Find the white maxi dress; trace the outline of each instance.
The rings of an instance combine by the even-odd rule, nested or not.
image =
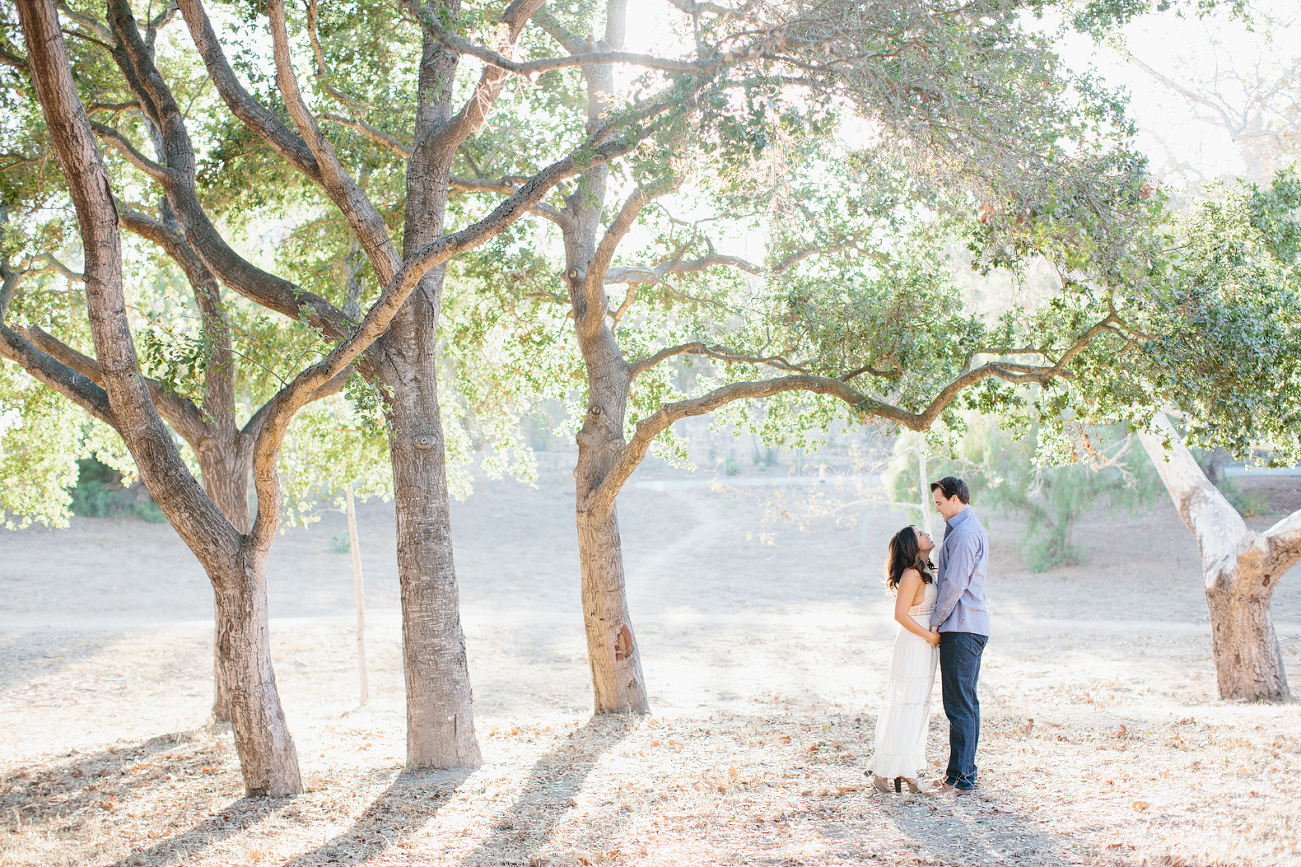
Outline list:
[[[904,777],[916,778],[919,770],[924,764],[931,700],[939,652],[924,639],[900,626],[894,643],[889,682],[885,703],[877,720],[874,755],[870,766],[873,773],[884,778]],[[930,630],[929,620],[938,594],[934,581],[926,584],[923,601],[907,611],[923,629]]]

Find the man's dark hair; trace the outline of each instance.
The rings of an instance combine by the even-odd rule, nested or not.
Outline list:
[[[946,499],[952,499],[955,495],[965,504],[970,504],[970,495],[968,487],[965,481],[956,477],[948,476],[930,484],[930,489],[933,493],[938,488]]]

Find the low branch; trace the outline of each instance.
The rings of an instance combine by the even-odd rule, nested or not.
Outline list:
[[[758,381],[734,383],[723,386],[697,398],[662,405],[659,410],[637,423],[633,437],[610,472],[600,484],[578,507],[580,512],[598,515],[608,512],[623,485],[642,461],[653,440],[676,421],[688,417],[706,414],[734,401],[768,397],[792,391],[801,391],[832,396],[873,415],[889,418],[902,424],[910,420],[913,415],[868,398],[839,380],[806,375],[798,375]]]
[[[149,377],[141,376],[158,411],[196,451],[201,440],[211,433],[203,419],[201,411],[192,401],[167,389],[163,384]],[[104,383],[103,371],[96,360],[67,345],[39,327],[31,326],[24,328],[16,329],[36,347],[60,364],[90,380],[102,388]]]
[[[41,350],[20,333],[0,322],[0,356],[17,364],[31,376],[78,405],[96,418],[116,428],[117,421],[110,406],[106,391],[90,378],[60,362]]]

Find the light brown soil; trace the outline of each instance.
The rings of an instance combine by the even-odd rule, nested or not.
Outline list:
[[[1301,864],[1301,716],[1296,705],[1252,706],[1218,701],[1195,544],[1166,501],[1151,516],[1091,519],[1076,534],[1091,552],[1083,565],[1037,575],[1023,570],[1010,522],[984,514],[994,545],[990,590],[996,623],[983,668],[979,794],[954,801],[876,794],[863,777],[894,630],[878,576],[885,539],[910,516],[872,509],[863,527],[816,523],[805,530],[763,522],[771,489],[627,490],[620,501],[630,597],[655,713],[647,718],[592,718],[579,608],[570,488],[556,470],[534,487],[487,482],[455,510],[455,545],[484,766],[475,772],[401,773],[405,743],[391,506],[375,502],[361,508],[369,602],[370,704],[358,709],[349,557],[329,551],[341,515],[278,539],[269,570],[275,669],[309,790],[295,799],[245,799],[229,733],[204,726],[210,699],[211,595],[202,572],[168,526],[79,520],[67,531],[0,532],[0,865],[438,865],[955,864],[976,865]],[[1301,574],[1293,569],[1275,595],[1274,616],[1292,684],[1301,682]],[[936,694],[929,757],[946,755],[946,726]]]

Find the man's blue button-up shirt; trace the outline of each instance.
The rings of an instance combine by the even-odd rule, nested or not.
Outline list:
[[[969,506],[947,521],[945,535],[936,555],[937,577],[937,599],[930,621],[932,626],[938,626],[940,632],[965,632],[988,636],[990,632],[990,618],[985,591],[985,583],[988,559],[988,540],[984,528]]]

